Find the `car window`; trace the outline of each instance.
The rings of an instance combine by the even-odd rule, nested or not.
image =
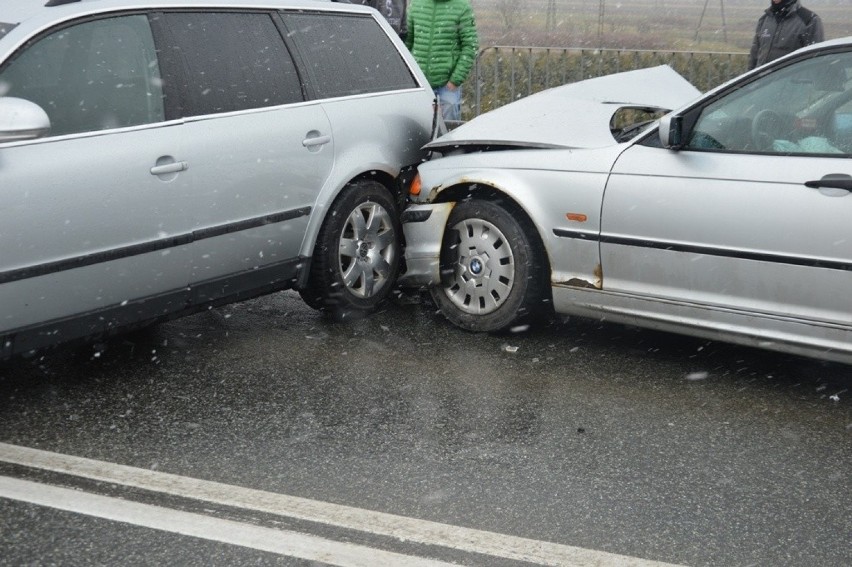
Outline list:
[[[847,156],[852,152],[850,145],[850,101],[852,97],[852,53],[832,53],[797,62],[760,78],[706,106],[701,112],[685,149],[717,150],[750,153],[787,154],[811,154]]]
[[[175,112],[182,116],[202,115],[266,107],[303,101],[301,85],[291,57],[271,16],[266,13],[220,13],[182,12],[163,14],[157,18],[164,32],[164,47],[161,54],[167,80],[173,77],[177,85],[177,102]]]
[[[91,21],[67,27],[49,34],[29,46],[0,71],[0,94],[26,99],[39,105],[47,112],[51,122],[50,136],[94,131],[156,122],[164,120],[162,85],[151,31],[146,17],[141,14]]]
[[[398,90],[417,87],[417,83],[392,41],[372,17],[352,14],[287,13],[285,18],[293,39],[306,62],[309,73],[308,82],[319,97],[324,98]]]

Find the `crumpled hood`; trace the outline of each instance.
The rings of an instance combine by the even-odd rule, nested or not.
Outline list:
[[[549,89],[529,96],[481,115],[428,144],[426,148],[431,149],[475,145],[545,148],[589,148],[609,146],[616,143],[610,130],[610,121],[617,110],[624,107],[653,108],[669,111],[684,105],[698,97],[701,93],[668,65],[603,76]]]

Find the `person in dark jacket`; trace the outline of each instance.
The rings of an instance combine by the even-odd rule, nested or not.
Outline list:
[[[803,7],[799,0],[771,0],[770,6],[759,19],[754,40],[751,48],[749,60],[749,70],[761,65],[808,45],[824,41],[824,31],[822,21],[817,14]]]
[[[405,42],[438,97],[444,119],[450,121],[460,121],[461,86],[473,67],[478,51],[478,36],[472,7],[469,0],[412,0],[408,12],[408,34]]]

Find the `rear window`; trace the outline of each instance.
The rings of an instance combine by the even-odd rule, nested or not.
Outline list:
[[[391,40],[376,21],[368,15],[319,13],[286,13],[284,17],[293,39],[308,69],[307,83],[320,98],[327,98],[414,88],[418,86],[406,63]]]

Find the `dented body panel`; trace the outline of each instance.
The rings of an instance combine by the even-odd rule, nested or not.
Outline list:
[[[440,201],[443,189],[461,186],[469,186],[472,198],[476,198],[478,189],[487,188],[497,190],[523,209],[536,226],[541,237],[552,267],[552,282],[584,281],[599,288],[599,258],[600,206],[612,162],[627,145],[616,145],[596,151],[563,149],[489,152],[446,157],[421,166],[420,173],[427,199]],[[418,266],[423,264],[423,251],[428,248],[434,254],[430,261],[437,263],[443,231],[424,230],[412,222],[403,222],[407,245],[406,255],[407,263],[413,258]],[[439,280],[425,280],[418,271],[417,275],[406,272],[401,278],[402,285],[433,285]],[[581,213],[587,218],[583,222],[567,219],[568,212]],[[417,204],[417,211],[429,206],[439,210],[446,205]]]
[[[431,149],[483,144],[541,148],[590,148],[611,146],[614,140],[610,132],[610,120],[617,110],[624,107],[667,109],[677,108],[698,97],[701,92],[667,65],[604,76],[545,90],[494,110],[476,118],[427,145]]]

